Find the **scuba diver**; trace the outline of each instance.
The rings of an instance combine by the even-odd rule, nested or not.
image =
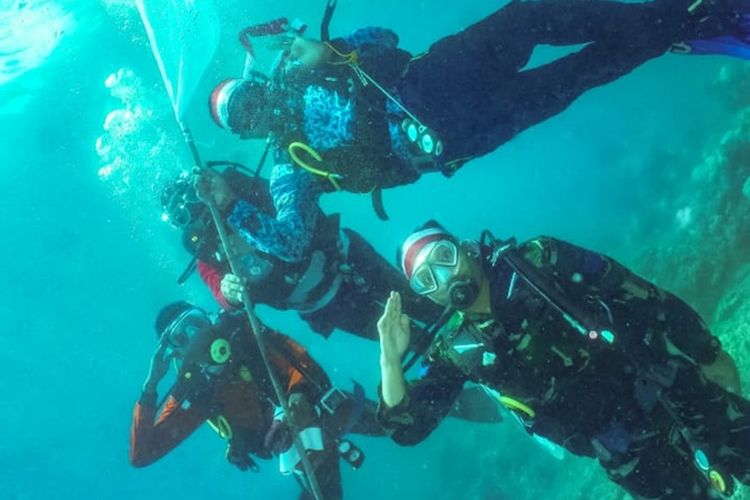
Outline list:
[[[277,258],[245,241],[243,232],[230,222],[230,240],[237,260],[245,272],[241,278],[231,272],[206,206],[199,200],[191,175],[184,173],[162,191],[163,218],[183,230],[183,245],[194,257],[186,272],[195,268],[221,306],[229,310],[240,306],[242,292],[246,287],[254,304],[264,304],[280,310],[295,309],[313,330],[327,339],[336,328],[369,340],[377,340],[376,324],[389,290],[399,290],[402,295],[404,306],[414,320],[411,351],[420,352],[431,341],[431,321],[440,315],[441,308],[428,299],[411,292],[406,280],[356,232],[348,229],[339,230],[337,215],[325,215],[320,211],[312,246],[298,262],[290,262]],[[225,169],[220,175],[237,195],[237,206],[249,201],[264,211],[262,217],[269,217],[274,209],[265,179],[247,176],[237,164]],[[503,419],[496,406],[480,388],[466,388],[450,410],[450,417],[481,423],[498,423]],[[177,282],[185,282],[187,272]],[[224,208],[223,213],[235,212]]]
[[[422,379],[406,383],[402,364],[410,336],[408,316],[402,313],[399,293],[391,294],[379,323],[382,381],[378,419],[397,443],[411,446],[426,438],[437,426],[466,381],[482,384],[488,392],[495,394],[533,437],[560,453],[566,450],[580,456],[595,457],[611,479],[637,498],[682,500],[712,498],[733,493],[735,479],[750,485],[750,402],[741,398],[738,369],[695,311],[678,298],[643,279],[609,257],[548,237],[539,237],[517,246],[514,240],[498,241],[486,230],[479,242],[461,242],[433,221],[409,236],[402,246],[401,266],[414,291],[435,301],[451,312],[423,357],[426,373]]]
[[[291,431],[280,408],[246,318],[241,313],[223,312],[213,321],[206,311],[185,302],[176,302],[163,308],[156,319],[156,332],[159,340],[140,399],[135,405],[130,436],[130,463],[137,468],[152,464],[176,447],[203,423],[207,422],[228,444],[226,459],[241,470],[259,471],[253,456],[263,459],[278,455],[282,474],[292,474],[305,485],[296,448],[292,446]],[[323,369],[293,339],[274,331],[267,331],[265,335],[269,362],[286,394],[293,421],[300,427],[299,437],[310,458],[324,499],[342,499],[339,456],[355,468],[360,468],[364,459],[362,451],[342,436],[350,432],[374,436],[383,434],[374,417],[376,404],[365,399],[363,388],[356,384],[353,395],[332,386]],[[176,380],[161,403],[157,404],[157,387],[171,364],[178,370]],[[305,489],[300,498],[313,498]]]
[[[376,323],[389,290],[398,290],[403,294],[406,311],[423,327],[441,311],[432,301],[411,292],[406,281],[361,235],[351,229],[339,227],[339,215],[326,215],[316,206],[313,215],[316,221],[309,247],[299,249],[294,255],[280,254],[273,248],[260,245],[254,238],[247,238],[248,227],[257,232],[273,232],[276,213],[267,182],[263,179],[246,175],[239,166],[230,166],[221,173],[212,173],[226,188],[218,200],[218,206],[228,222],[231,243],[243,272],[241,277],[232,275],[208,210],[199,198],[190,175],[184,173],[162,190],[163,218],[183,229],[183,246],[197,259],[197,270],[220,305],[226,309],[241,306],[242,291],[246,287],[254,303],[265,304],[280,310],[296,310],[315,332],[327,338],[337,328],[370,340],[377,340]],[[248,206],[255,207],[258,212],[248,213]]]
[[[324,33],[321,41],[303,37],[283,20],[243,30],[246,49],[251,36],[278,35],[282,55],[269,76],[247,67],[243,78],[230,78],[219,83],[208,98],[212,118],[219,126],[245,138],[265,138],[274,151],[275,164],[271,182],[284,183],[284,190],[295,195],[282,200],[276,234],[254,236],[266,246],[275,245],[288,252],[309,242],[318,196],[327,191],[371,192],[378,215],[386,219],[380,189],[415,182],[423,173],[440,172],[449,176],[469,160],[490,153],[521,132],[563,111],[584,92],[615,80],[674,47],[676,52],[697,54],[720,53],[750,58],[748,17],[750,7],[745,0],[660,0],[631,3],[593,0],[513,1],[459,33],[437,40],[426,53],[414,56],[398,47],[398,35],[383,28],[362,28],[349,36],[329,41]],[[563,46],[587,44],[576,52],[538,67],[525,69],[535,47],[542,44]]]

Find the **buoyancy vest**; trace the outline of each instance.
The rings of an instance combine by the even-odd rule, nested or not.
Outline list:
[[[206,340],[204,357],[191,364],[181,366],[175,384],[170,392],[181,406],[199,405],[205,409],[209,415],[208,422],[215,431],[230,444],[264,458],[271,458],[271,453],[263,447],[264,438],[273,418],[274,408],[279,405],[256,342],[243,312],[223,312],[212,330],[213,335]],[[286,337],[273,331],[264,332],[270,363],[277,377],[289,377],[288,370],[296,369],[307,383],[310,398],[315,401],[330,387],[330,381],[320,366],[312,360],[303,348]]]
[[[346,261],[348,254],[347,238],[339,231],[339,215],[319,217],[315,230],[315,236],[305,257],[298,262],[290,263],[247,246],[247,251],[240,254],[238,259],[243,278],[248,279],[248,291],[255,302],[266,304],[278,309],[292,309],[303,313],[315,311],[325,306],[336,294],[343,278],[340,268]]]
[[[520,417],[529,432],[552,441],[579,455],[596,456],[613,466],[630,445],[633,432],[669,428],[678,430],[684,439],[677,444],[684,452],[705,453],[712,448],[702,441],[681,415],[682,402],[671,400],[671,388],[679,371],[688,370],[682,377],[692,381],[703,379],[697,364],[715,359],[719,346],[695,312],[682,302],[639,277],[612,259],[558,241],[553,244],[584,258],[572,260],[582,264],[580,272],[554,265],[556,258],[544,258],[545,266],[538,264],[532,254],[520,255],[512,244],[504,253],[492,252],[484,267],[491,282],[492,313],[484,323],[481,318],[463,328],[463,322],[453,324],[481,340],[478,349],[482,356],[467,357],[460,352],[460,344],[446,335],[439,337],[444,347],[435,354],[457,366],[469,377],[521,400],[536,411],[533,418]],[[586,277],[587,270],[607,270]],[[684,339],[688,332],[701,339]],[[538,243],[537,249],[546,252],[550,249]],[[688,330],[674,335],[673,328]],[[453,333],[453,339],[461,339],[460,333]],[[722,472],[710,469],[708,476]],[[501,321],[500,327],[485,331]]]
[[[361,193],[411,183],[419,177],[419,173],[412,164],[395,154],[389,129],[389,116],[384,95],[372,86],[364,86],[347,65],[334,66],[327,65],[319,69],[294,71],[278,76],[274,81],[273,92],[275,100],[273,128],[280,154],[283,158],[287,147],[294,142],[302,142],[312,147],[322,156],[322,162],[316,167],[341,176],[338,182],[342,190]],[[407,64],[410,56],[403,51],[403,60],[395,65]]]
[[[601,342],[593,342],[574,328],[554,307],[514,273],[503,260],[493,263],[486,262],[485,269],[490,280],[493,312],[485,317],[469,319],[460,315],[448,324],[440,334],[430,354],[431,358],[444,360],[456,367],[470,380],[483,384],[521,402],[534,410],[535,418],[522,415],[530,432],[546,437],[578,454],[593,455],[589,438],[605,426],[612,415],[621,415],[617,408],[632,401],[635,371],[620,353]]]

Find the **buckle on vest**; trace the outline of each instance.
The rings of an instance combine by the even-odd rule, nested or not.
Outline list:
[[[340,407],[342,403],[348,399],[348,396],[342,391],[336,387],[333,387],[321,398],[319,403],[320,407],[327,411],[329,414],[333,415],[336,410]]]

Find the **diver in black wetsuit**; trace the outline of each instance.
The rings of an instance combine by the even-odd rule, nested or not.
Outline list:
[[[407,384],[401,362],[409,339],[408,317],[401,313],[400,297],[394,292],[378,325],[381,337],[381,403],[378,417],[397,443],[412,446],[425,438],[437,427],[466,381],[477,382],[496,394],[515,413],[528,433],[577,455],[597,458],[610,479],[638,498],[679,500],[715,498],[715,494],[731,495],[735,479],[750,485],[750,402],[740,397],[738,368],[700,318],[686,303],[643,279],[609,257],[548,237],[540,237],[516,246],[514,241],[496,241],[486,231],[480,243],[460,242],[440,226],[432,224],[412,234],[403,245],[402,267],[414,291],[455,312],[436,336],[426,355],[425,376]]]
[[[229,79],[219,83],[210,96],[210,111],[217,125],[247,138],[268,137],[276,155],[271,185],[284,183],[285,196],[277,200],[277,209],[285,216],[275,224],[275,235],[247,233],[281,254],[310,243],[317,199],[324,191],[337,190],[377,194],[379,189],[413,183],[424,173],[438,171],[449,175],[470,159],[488,154],[524,130],[561,112],[587,90],[611,82],[682,41],[681,51],[707,52],[712,49],[696,44],[721,37],[721,47],[745,45],[747,2],[738,0],[658,0],[639,4],[592,0],[551,0],[543,1],[513,1],[467,29],[435,42],[426,53],[414,57],[398,47],[398,35],[382,28],[365,28],[326,44],[297,36],[289,38],[285,57],[269,78],[254,71],[245,79]],[[523,69],[538,44],[562,45],[588,44],[576,52],[533,69]]]

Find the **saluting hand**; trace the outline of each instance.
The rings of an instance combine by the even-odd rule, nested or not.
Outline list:
[[[168,350],[168,344],[163,337],[152,357],[147,378],[144,384],[143,389],[144,392],[152,393],[156,391],[159,381],[164,377],[169,368],[172,357],[171,353]]]
[[[410,328],[410,320],[408,316],[402,313],[402,307],[400,293],[392,291],[387,301],[383,314],[377,324],[380,339],[381,355],[381,365],[400,365],[402,361],[403,356],[409,345],[411,333]]]

